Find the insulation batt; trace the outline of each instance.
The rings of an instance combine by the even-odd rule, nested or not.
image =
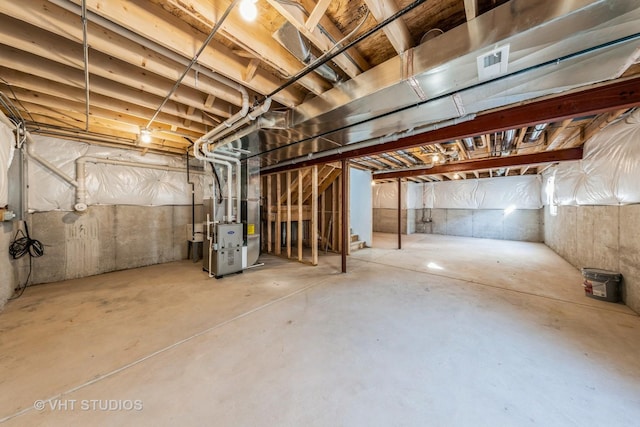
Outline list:
[[[630,116],[624,117],[610,125],[585,143],[583,156],[582,160],[561,163],[546,173],[545,179],[555,175],[554,196],[555,203],[561,205],[616,205],[640,203],[640,110],[636,110]]]
[[[541,191],[542,179],[536,175],[519,176],[438,182],[420,184],[416,183],[403,183],[402,189],[403,193],[402,208],[407,209],[433,208],[452,209],[504,209],[508,208],[525,209],[538,209],[542,208]],[[397,209],[397,183],[386,183],[373,186],[373,208],[380,208]]]
[[[0,207],[6,206],[8,202],[8,171],[11,164],[14,152],[15,138],[12,129],[8,128],[5,124],[0,123]]]
[[[169,205],[191,205],[191,189],[186,180],[186,173],[166,171],[114,165],[86,163],[86,171],[87,201],[89,205],[135,205],[146,206]],[[88,156],[152,164],[186,167],[185,158],[152,154],[143,155],[135,151],[94,145],[35,135],[33,136],[35,152],[61,169],[69,176],[75,178],[75,160],[82,156]],[[75,188],[42,166],[35,160],[29,159],[29,210],[34,211],[49,211],[54,210],[71,211],[75,202]],[[211,198],[212,177],[192,174],[190,179],[195,182],[196,204],[202,203],[202,196]]]

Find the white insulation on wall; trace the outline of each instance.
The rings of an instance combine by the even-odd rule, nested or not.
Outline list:
[[[546,180],[555,175],[553,192],[555,203],[561,205],[614,205],[640,203],[640,109],[631,115],[607,127],[585,143],[583,160],[562,163],[551,169],[545,175]]]
[[[146,205],[191,205],[191,188],[186,179],[186,173],[115,165],[86,163],[87,205],[103,204]],[[49,161],[71,177],[75,177],[75,160],[82,156],[87,156],[177,167],[186,167],[184,158],[151,154],[144,155],[130,150],[99,146],[53,138],[38,136],[33,136],[35,153]],[[47,211],[56,210],[71,211],[75,202],[75,188],[32,159],[29,159],[29,210],[34,211]],[[211,198],[211,188],[212,180],[210,176],[192,174],[190,178],[195,184],[196,203],[202,203],[202,196]]]
[[[372,187],[373,199],[373,208],[397,209],[398,205],[397,192],[398,186],[397,182],[393,182],[389,183],[378,183]],[[402,185],[402,199],[401,201],[402,209],[410,209],[415,208],[416,204],[421,203],[420,199],[416,202],[415,198],[419,191],[414,190],[419,184],[403,182]],[[408,188],[415,188],[409,191]]]
[[[542,207],[541,192],[541,178],[536,175],[526,175],[522,176],[516,176],[440,182],[436,183],[425,183],[425,207],[430,208],[461,209],[504,209],[508,208],[523,209],[538,209]],[[432,190],[427,188],[432,186]]]
[[[542,207],[541,192],[541,178],[536,175],[519,176],[426,183],[422,184],[412,183],[403,183],[403,209],[437,208],[450,209],[504,209],[508,208],[523,209],[538,209]],[[397,183],[377,184],[374,188],[374,208],[397,208]]]
[[[4,124],[0,122],[0,207],[6,206],[8,202],[8,171],[13,157],[15,141],[15,137],[11,129]]]

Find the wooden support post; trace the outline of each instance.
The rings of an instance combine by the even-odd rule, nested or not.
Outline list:
[[[303,261],[303,233],[304,235],[303,209],[302,201],[303,177],[302,171],[300,168],[298,171],[298,221],[297,236],[298,242],[298,261]]]
[[[281,252],[282,240],[281,242],[282,234],[282,218],[279,199],[281,192],[281,174],[277,174],[276,177],[276,211],[275,242],[275,254],[280,256]]]
[[[266,176],[260,176],[261,184],[261,192],[260,197],[261,195],[260,201],[261,200],[260,204],[261,208],[261,229],[263,232],[260,237],[261,248],[260,246],[261,253],[266,251],[266,234],[264,234],[267,226],[268,209],[265,209],[266,201],[266,195],[265,191],[267,180]]]
[[[325,242],[326,224],[325,226],[326,220],[326,206],[325,193],[323,192],[320,196],[320,234],[321,248],[324,248],[326,244]]]
[[[338,193],[337,199],[340,201],[337,205],[338,215],[338,226],[339,230],[338,237],[338,243],[337,245],[338,251],[342,252],[342,242],[343,232],[342,234],[343,229],[342,225],[343,221],[342,210],[343,206],[342,205],[342,187],[343,173],[338,178],[338,182],[339,184],[337,189]]]
[[[312,210],[311,231],[311,235],[312,261],[312,265],[318,265],[318,166],[314,165],[312,173]]]
[[[332,202],[332,232],[331,243],[332,251],[335,252],[337,251],[337,243],[338,239],[337,237],[340,231],[337,225],[339,222],[337,216],[337,207],[338,203],[337,196],[337,186],[338,180],[335,180],[331,186]]]
[[[287,189],[286,187],[287,197],[287,217],[286,234],[287,234],[286,238],[287,258],[291,258],[291,172],[287,170],[286,175],[286,181]]]
[[[402,231],[402,209],[401,211],[402,203],[402,183],[401,178],[398,178],[398,200],[397,215],[397,219],[398,227],[397,225],[398,239],[398,249],[402,249],[402,243],[401,239]]]
[[[348,163],[346,159],[342,159],[341,193],[341,240],[342,244],[341,257],[341,269],[342,273],[347,273],[347,258],[348,248],[350,247],[348,234],[348,201],[347,197],[348,193]]]
[[[272,203],[272,175],[268,175],[267,178],[266,192],[267,194],[267,209],[266,207],[267,213],[267,252],[271,254],[272,248],[272,227],[271,223],[272,223],[271,219]]]

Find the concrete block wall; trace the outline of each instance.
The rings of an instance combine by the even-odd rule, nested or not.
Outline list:
[[[33,260],[32,284],[37,284],[88,276],[113,271],[178,260],[187,258],[186,225],[191,222],[191,206],[91,206],[86,214],[80,215],[70,212],[40,212],[29,215],[29,225],[32,238],[39,240],[45,245],[45,255]],[[202,206],[196,208],[196,221],[202,221]],[[20,267],[20,280],[26,279],[24,267]]]
[[[640,314],[640,204],[620,206],[559,206],[557,216],[551,216],[547,206],[544,211],[545,222],[544,243],[577,268],[590,267],[617,271],[623,275],[623,299],[627,305]]]
[[[501,209],[435,209],[421,209],[416,211],[415,220],[415,230],[419,233],[437,234],[458,236],[522,241],[543,242],[543,219],[542,210],[531,210],[527,209],[517,210],[507,214]],[[431,218],[431,222],[427,222],[427,218]]]
[[[373,232],[393,233],[397,233],[397,209],[375,208],[373,210]],[[403,209],[401,212],[401,226],[402,234],[411,234],[415,233],[415,227],[416,209]]]
[[[9,246],[15,234],[15,222],[0,222],[0,311],[1,311],[6,301],[10,298],[13,293],[13,291],[18,284],[17,280],[18,278],[14,265],[18,261],[13,261],[9,253]]]

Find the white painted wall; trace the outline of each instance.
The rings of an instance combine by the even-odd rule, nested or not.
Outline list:
[[[364,171],[354,168],[350,168],[350,221],[352,232],[359,235],[360,240],[366,242],[367,246],[370,246],[372,241],[372,229],[373,225],[372,212],[372,192],[371,187],[372,177],[370,171]]]

